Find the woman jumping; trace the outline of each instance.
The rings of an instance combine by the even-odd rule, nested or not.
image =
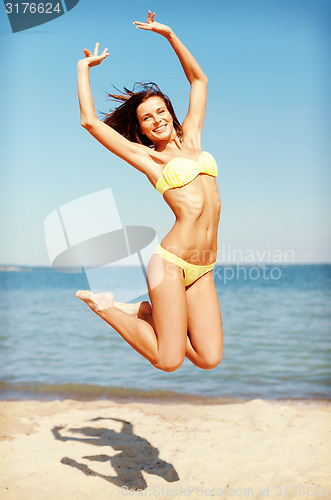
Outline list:
[[[170,101],[155,84],[144,84],[138,92],[135,88],[131,92],[127,90],[120,96],[111,96],[122,103],[102,121],[97,118],[90,87],[89,68],[98,65],[109,55],[106,49],[98,56],[99,44],[95,45],[94,53],[84,48],[85,58],[78,62],[78,91],[81,115],[81,125],[106,148],[146,175],[150,182],[161,193],[177,219],[172,228],[154,252],[148,264],[146,274],[150,303],[145,301],[135,304],[116,303],[112,293],[94,294],[90,291],[78,291],[77,296],[114,329],[137,351],[158,369],[170,372],[180,367],[186,357],[197,366],[204,369],[211,369],[217,366],[222,359],[223,339],[221,312],[212,273],[217,253],[217,235],[221,206],[219,193],[216,181],[217,165],[211,154],[201,150],[200,138],[205,115],[207,91],[207,78],[194,58],[169,27],[154,21],[155,15],[149,11],[146,23],[134,22],[137,28],[158,33],[167,39],[177,55],[190,85],[189,110],[181,126]]]

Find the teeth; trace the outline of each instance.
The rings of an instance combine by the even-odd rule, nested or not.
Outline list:
[[[158,132],[162,131],[165,127],[165,125],[163,125],[154,130],[154,132]]]

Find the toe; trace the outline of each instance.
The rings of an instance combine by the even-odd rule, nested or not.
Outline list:
[[[76,294],[76,297],[80,298],[82,300],[86,300],[91,299],[92,293],[91,291],[79,290],[78,290]]]

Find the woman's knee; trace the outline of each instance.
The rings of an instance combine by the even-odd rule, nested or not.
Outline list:
[[[197,363],[199,367],[203,369],[210,370],[215,368],[221,363],[222,359],[222,352],[219,352],[215,351],[217,352],[212,352],[208,354],[199,357],[198,363]]]
[[[181,367],[185,358],[185,356],[181,356],[181,357],[177,356],[173,357],[168,356],[164,358],[161,358],[153,365],[157,368],[163,371],[168,372],[172,372],[176,370]]]

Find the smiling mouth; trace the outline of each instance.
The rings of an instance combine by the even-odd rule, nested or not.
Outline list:
[[[153,130],[154,133],[160,133],[164,131],[166,127],[165,123],[164,125],[162,125]]]

